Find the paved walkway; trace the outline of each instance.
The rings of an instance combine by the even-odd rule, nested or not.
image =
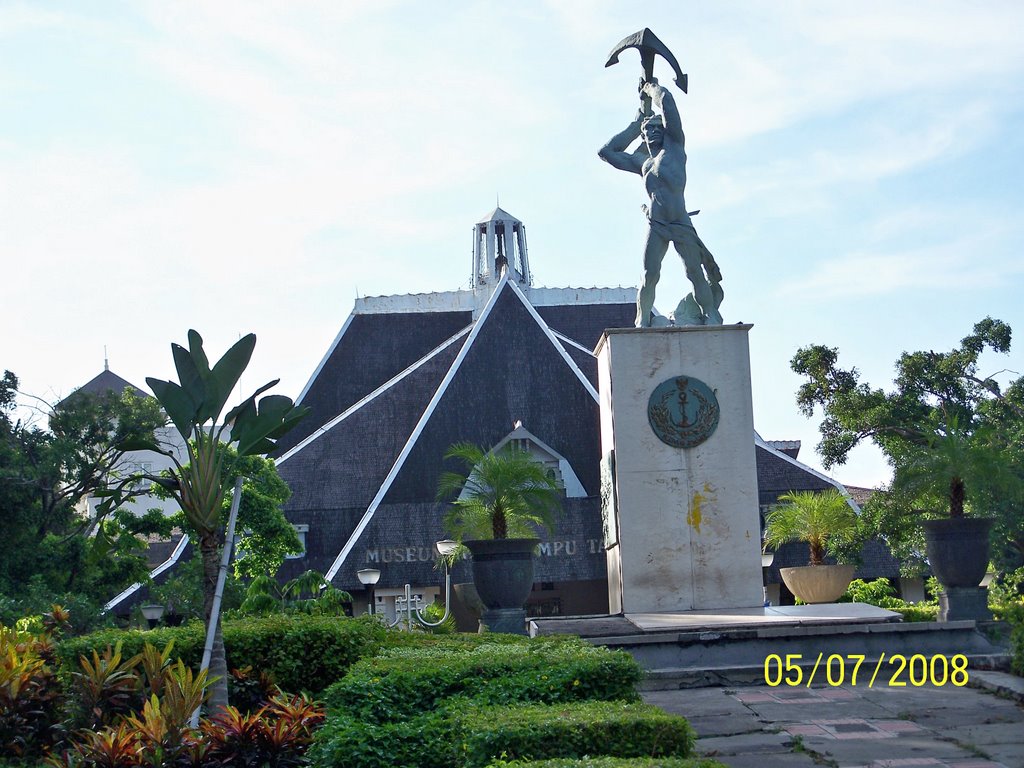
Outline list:
[[[972,683],[986,688],[852,686],[799,688],[757,686],[644,692],[645,701],[688,718],[698,734],[697,751],[734,768],[799,768],[806,765],[842,768],[1024,768],[1024,680],[1001,673],[972,671]]]

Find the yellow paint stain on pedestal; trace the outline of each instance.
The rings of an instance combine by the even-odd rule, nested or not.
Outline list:
[[[687,515],[687,523],[699,534],[703,516],[703,505],[712,498],[712,489],[709,483],[705,483],[702,491],[695,491],[690,501],[689,508]]]

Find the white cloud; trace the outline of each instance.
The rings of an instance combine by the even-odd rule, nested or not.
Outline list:
[[[1024,269],[1017,261],[977,257],[988,252],[984,237],[963,238],[929,247],[887,251],[857,251],[832,259],[821,259],[808,276],[780,285],[778,295],[791,298],[798,296],[809,302],[826,303],[841,299],[857,300],[862,298],[912,294],[921,295],[931,291],[966,292],[999,287],[1009,280],[1019,279]]]

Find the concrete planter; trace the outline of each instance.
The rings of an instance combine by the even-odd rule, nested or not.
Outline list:
[[[481,621],[490,631],[526,634],[525,623],[526,613],[523,608],[532,589],[534,575],[533,552],[540,540],[534,539],[496,539],[492,540],[470,540],[463,542],[472,554],[473,582],[484,609]]]
[[[780,568],[780,575],[789,590],[804,602],[810,604],[831,603],[843,595],[852,580],[856,567],[852,565],[820,565],[798,567]]]
[[[989,533],[994,523],[994,518],[974,518],[958,517],[923,521],[928,560],[933,573],[943,586],[955,588],[977,587],[985,576],[989,561]]]
[[[479,619],[485,609],[485,607],[480,599],[475,587],[472,582],[453,584],[453,590],[458,600],[474,618]]]

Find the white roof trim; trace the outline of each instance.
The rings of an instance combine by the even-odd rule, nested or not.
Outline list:
[[[566,351],[556,336],[522,292],[514,282],[509,282],[510,286],[526,308],[529,313],[545,334],[570,368],[575,374],[595,402],[599,402],[599,396],[596,390]]]
[[[565,342],[579,350],[584,352],[595,359],[596,357],[591,349],[588,349],[577,342],[554,329],[551,329],[551,333],[558,339],[563,342]]]
[[[151,571],[150,578],[154,579],[174,565],[178,560],[183,552],[189,541],[189,534],[184,534],[167,559]],[[128,598],[142,587],[142,582],[136,582],[124,590],[103,606],[101,613],[106,613]]]
[[[442,352],[471,330],[472,326],[467,326],[427,354],[352,405],[342,413],[320,427],[278,458],[275,463],[279,465],[328,431],[393,386],[411,374],[431,359]]]
[[[477,320],[470,331],[469,335],[442,381],[435,392],[387,476],[364,514],[325,575],[326,581],[331,582],[342,566],[371,520],[380,504],[403,466],[405,461],[469,351],[495,304],[505,283],[509,283],[508,271],[505,271]]]
[[[302,390],[295,401],[296,405],[300,404],[314,382],[319,375],[328,360],[334,352],[351,323],[353,317],[355,313],[353,311],[346,319],[331,345]]]
[[[756,445],[768,451],[772,454],[808,473],[809,473],[830,484],[846,497],[849,506],[859,515],[861,511],[859,506],[853,499],[844,486],[840,482],[776,449],[770,445],[755,431],[754,436]]]

